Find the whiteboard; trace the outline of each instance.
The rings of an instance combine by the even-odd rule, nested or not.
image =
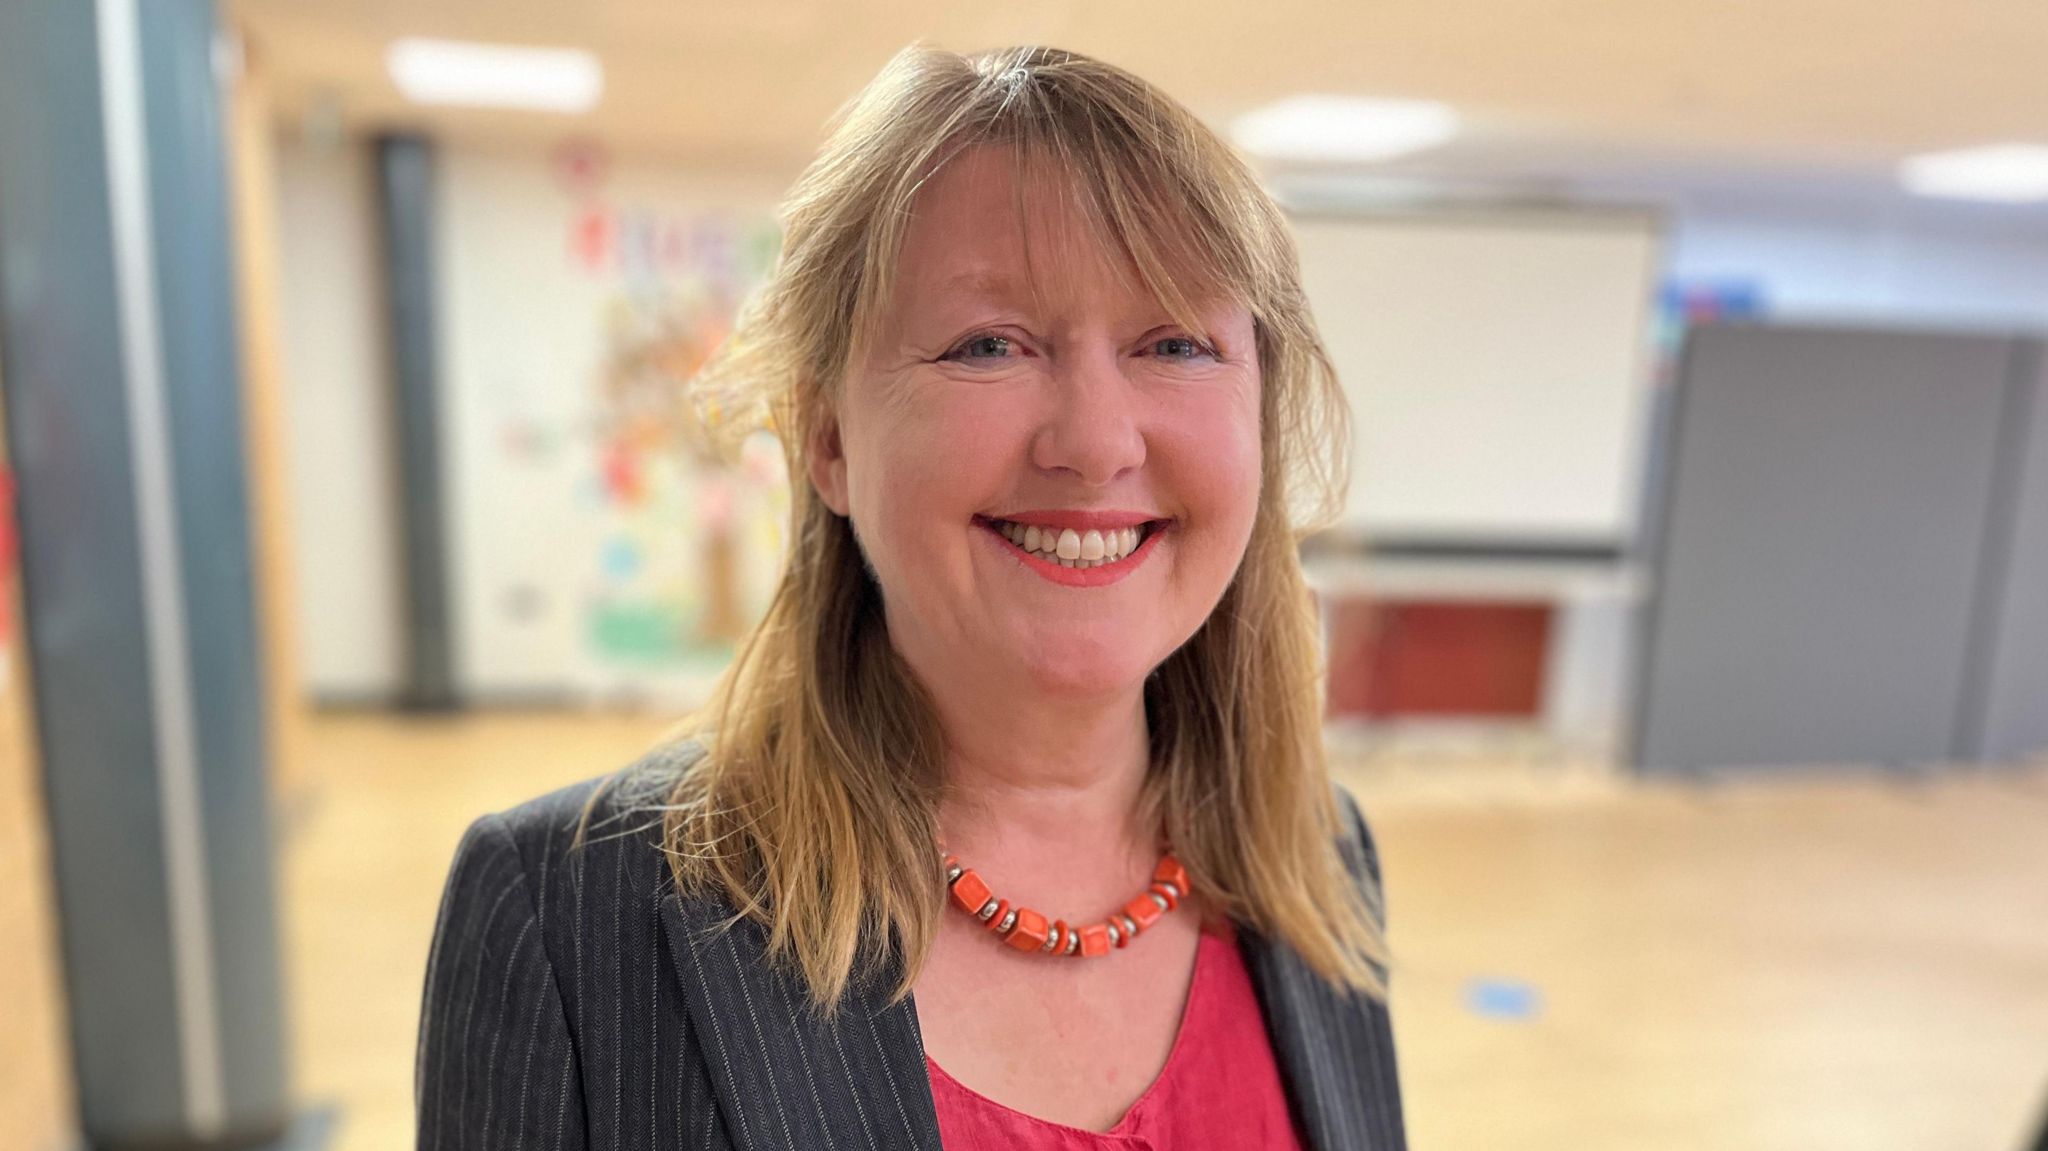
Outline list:
[[[1646,424],[1651,326],[1660,255],[1659,221],[1648,213],[1528,211],[1296,216],[1305,289],[1353,410],[1354,471],[1344,527],[1384,541],[1522,546],[1619,546],[1633,525]]]

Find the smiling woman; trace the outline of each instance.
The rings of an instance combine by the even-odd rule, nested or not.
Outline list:
[[[1324,770],[1316,616],[1296,558],[1299,536],[1336,513],[1347,455],[1343,406],[1304,302],[1285,220],[1242,163],[1187,111],[1130,74],[1070,52],[1020,48],[967,57],[914,47],[895,58],[848,110],[785,204],[786,245],[773,278],[696,387],[735,432],[766,422],[784,439],[794,485],[792,548],[772,605],[708,704],[666,745],[624,771],[479,821],[457,855],[430,965],[418,1066],[422,1146],[1389,1149],[1404,1146],[1386,997],[1379,867],[1362,818]]]

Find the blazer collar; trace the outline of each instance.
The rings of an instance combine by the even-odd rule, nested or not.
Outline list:
[[[1394,1060],[1390,1019],[1385,1003],[1338,989],[1321,979],[1291,945],[1241,926],[1237,938],[1264,1016],[1277,1063],[1307,1151],[1406,1151],[1405,1127]]]
[[[729,909],[721,900],[679,899],[671,888],[664,893],[661,919],[693,1026],[698,1029],[712,1086],[737,1151],[861,1148],[877,1151],[943,1151],[913,998],[889,1005],[890,976],[849,990],[837,1020],[829,1024],[816,1017],[798,980],[765,963],[765,930],[749,921],[718,929]],[[1308,1151],[1400,1151],[1399,1106],[1354,1083],[1361,1074],[1378,1083],[1379,1068],[1353,1069],[1349,1053],[1384,1020],[1384,1008],[1330,991],[1288,945],[1240,926],[1238,936],[1273,1042],[1275,1056]]]
[[[849,1149],[943,1151],[913,1001],[888,1004],[887,979],[848,988],[836,1020],[827,1023],[817,1016],[799,979],[766,963],[766,930],[748,920],[720,929],[730,910],[722,899],[680,899],[671,888],[663,895],[661,920],[729,1137],[737,1151],[800,1151]]]

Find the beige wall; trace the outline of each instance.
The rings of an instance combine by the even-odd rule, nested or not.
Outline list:
[[[274,151],[271,107],[260,71],[248,67],[235,86],[225,115],[231,222],[243,385],[247,479],[260,666],[264,674],[266,734],[274,797],[288,799],[298,789],[303,707],[303,673],[296,616],[298,597],[291,482],[285,438],[288,421],[282,364]]]
[[[370,169],[364,147],[353,141],[327,147],[285,138],[274,151],[277,310],[285,412],[283,483],[289,488],[293,562],[298,575],[291,622],[307,689],[332,696],[381,696],[390,693],[399,678],[398,522],[388,479],[392,414],[374,305],[376,275]]]

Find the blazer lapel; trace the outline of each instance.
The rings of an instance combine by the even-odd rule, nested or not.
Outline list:
[[[718,926],[730,910],[721,900],[678,898],[672,889],[664,897],[661,921],[727,1129],[738,1151],[803,1151],[863,1148],[875,1151],[942,1151],[914,1004],[908,999],[889,1006],[886,980],[848,991],[835,1021],[827,1024],[814,1013],[798,979],[767,966],[764,928],[746,920],[722,931]]]
[[[1321,979],[1289,945],[1240,926],[1239,943],[1261,1003],[1277,1061],[1309,1151],[1405,1151],[1405,1137],[1389,1017],[1384,1003],[1340,992]]]

